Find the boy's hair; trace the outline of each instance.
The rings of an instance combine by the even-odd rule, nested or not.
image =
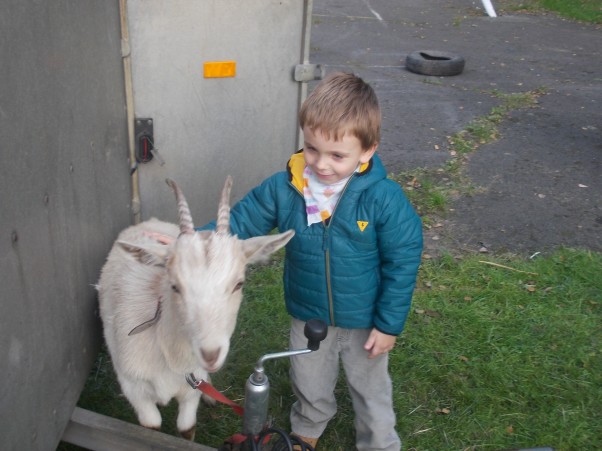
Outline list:
[[[336,72],[329,75],[318,84],[302,105],[299,115],[299,122],[302,129],[307,127],[313,131],[320,130],[329,139],[333,138],[337,142],[345,133],[349,133],[359,140],[364,151],[369,149],[380,142],[380,133],[381,115],[377,97],[372,87],[354,74]]]

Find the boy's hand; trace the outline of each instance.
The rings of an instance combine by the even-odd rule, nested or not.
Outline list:
[[[367,341],[364,346],[364,349],[369,352],[368,358],[374,358],[379,355],[384,354],[392,350],[396,340],[396,336],[385,334],[381,332],[376,329],[373,329],[370,334]]]

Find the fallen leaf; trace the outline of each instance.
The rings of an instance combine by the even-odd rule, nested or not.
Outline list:
[[[450,409],[446,408],[438,408],[434,411],[438,414],[442,414],[446,415],[450,413],[451,412]]]
[[[536,290],[536,289],[535,285],[531,285],[527,284],[528,285],[525,285],[526,290],[529,292],[535,292]]]
[[[466,362],[470,361],[469,360],[469,358],[465,356],[461,355],[458,358],[463,361]]]
[[[407,182],[406,185],[407,186],[411,188],[420,188],[421,186],[420,182],[418,181],[417,177],[413,177],[413,179],[412,180]]]
[[[506,432],[509,434],[513,434],[514,430],[512,425],[510,425],[506,427]]]
[[[431,310],[425,310],[425,312],[424,312],[427,316],[434,317],[439,317],[442,315],[439,312]]]
[[[472,301],[472,297],[468,296],[465,296],[464,299],[464,301],[468,301],[466,302]]]
[[[425,310],[421,309],[415,309],[414,311],[415,313],[420,315],[425,314]]]

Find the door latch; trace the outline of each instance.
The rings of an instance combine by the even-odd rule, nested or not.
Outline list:
[[[136,160],[140,163],[146,163],[152,160],[154,155],[154,135],[153,120],[150,118],[137,118],[135,121],[135,142]]]

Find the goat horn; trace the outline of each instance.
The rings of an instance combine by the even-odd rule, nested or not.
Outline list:
[[[181,190],[176,183],[172,180],[168,178],[166,182],[172,189],[175,193],[178,206],[179,220],[180,232],[184,234],[190,234],[194,233],[194,226],[189,207],[185,198]]]
[[[218,209],[217,223],[216,228],[216,233],[225,234],[230,234],[230,207],[229,205],[230,193],[232,185],[232,176],[227,176],[222,193]]]

